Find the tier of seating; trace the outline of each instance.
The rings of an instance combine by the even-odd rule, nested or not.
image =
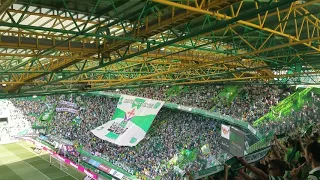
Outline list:
[[[125,169],[129,168],[152,179],[161,176],[165,179],[171,179],[179,175],[174,170],[174,165],[169,165],[169,162],[178,154],[186,150],[192,150],[195,154],[195,161],[185,163],[184,169],[193,173],[207,167],[206,161],[211,157],[215,157],[220,154],[221,150],[220,145],[221,124],[216,120],[184,112],[164,108],[160,111],[155,120],[145,139],[139,143],[136,147],[120,147],[97,138],[89,131],[105,123],[111,119],[117,104],[117,99],[99,96],[65,95],[47,96],[45,100],[35,100],[31,101],[23,99],[10,99],[13,104],[27,119],[31,123],[35,122],[35,115],[40,116],[44,111],[53,107],[64,107],[58,103],[61,101],[65,101],[77,104],[76,112],[56,112],[51,122],[49,134],[60,136],[68,140],[75,141],[85,149],[91,152],[99,152],[112,163]],[[280,89],[275,87],[261,86],[255,86],[237,87],[237,95],[232,100],[219,96],[225,87],[221,86],[189,86],[186,91],[182,89],[179,93],[168,95],[166,87],[154,89],[150,88],[138,89],[133,91],[125,90],[115,91],[112,93],[118,93],[127,94],[168,101],[188,106],[197,107],[218,112],[222,114],[231,116],[251,123],[264,115],[270,111],[271,107],[276,106],[281,100],[290,95],[294,91],[291,89]],[[263,124],[258,128],[264,133],[272,129],[278,133],[285,132],[302,125],[306,125],[311,122],[317,123],[319,116],[319,97],[312,93],[312,101],[307,104],[299,111],[293,111],[289,116],[284,116],[282,121],[269,121]],[[201,148],[205,145],[209,145],[210,153],[206,154],[202,153]],[[80,122],[74,123],[75,118],[80,119]]]

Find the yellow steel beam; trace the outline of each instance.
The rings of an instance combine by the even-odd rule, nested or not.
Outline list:
[[[56,15],[37,12],[33,12],[21,10],[13,9],[8,9],[7,11],[10,13],[22,14],[36,16],[43,18],[44,17],[50,18],[63,20],[68,21],[73,21],[74,18],[75,23],[76,22],[85,23],[88,21],[81,18],[77,18],[76,15],[73,19],[71,17],[67,17]],[[97,24],[100,22],[91,20],[87,22],[90,24]]]
[[[149,53],[145,54],[143,54],[140,56],[133,59],[125,60],[124,62],[138,63],[136,65],[143,63],[151,64],[167,64],[186,65],[190,65],[191,61],[192,62],[206,63],[215,61],[218,58],[212,58],[213,56],[218,54],[210,54],[198,56],[192,56],[192,53],[183,55],[175,55],[163,57],[161,58],[161,55],[155,53],[157,53],[158,52],[153,52],[153,54]],[[266,67],[267,65],[264,61],[260,60],[254,60],[246,59],[239,62],[231,62],[221,63],[229,67],[255,68],[260,67]],[[160,56],[161,60],[154,60],[149,62],[148,63],[147,58],[159,58]],[[182,62],[172,62],[172,60],[178,60]],[[223,58],[226,56],[219,56],[217,57]],[[273,73],[270,70],[266,73]],[[127,67],[129,68],[133,65],[131,65]],[[123,67],[122,70],[127,68]],[[138,58],[141,57],[143,58]]]
[[[194,12],[196,12],[200,14],[204,14],[212,16],[215,16],[216,14],[216,12],[209,11],[205,9],[202,7],[194,7],[190,5],[187,5],[174,2],[166,0],[150,0],[153,2],[162,4],[170,6],[179,8],[188,10]],[[232,9],[233,11],[233,8]]]
[[[198,84],[209,83],[222,82],[235,81],[252,80],[261,79],[270,81],[271,80],[275,78],[283,78],[298,77],[302,75],[315,75],[320,73],[318,72],[305,72],[303,73],[286,74],[272,75],[263,76],[257,75],[259,74],[249,77],[229,78],[224,78],[211,80],[199,81],[187,82],[177,83],[173,83],[173,85],[183,85]]]
[[[264,23],[263,23],[268,15],[269,18],[271,16],[278,15],[278,13],[282,13],[286,11],[292,11],[293,4],[292,7],[290,9],[286,10],[279,11],[277,14],[277,12],[268,14],[267,13],[263,16],[259,16],[259,17],[264,19],[260,25],[259,27],[263,27]],[[297,8],[305,6],[310,5],[310,3],[314,3],[314,1],[301,5],[295,5],[294,8]],[[265,44],[266,44],[269,39],[273,34],[272,32],[274,31],[270,31],[271,33],[268,39],[266,39],[266,40],[263,44],[263,45],[261,45],[259,49],[263,48],[264,45]],[[248,22],[242,21],[238,21],[246,25],[251,25],[252,27],[256,27],[259,25],[252,24],[254,23],[248,24],[246,23]],[[215,14],[221,18],[225,18],[223,19],[230,18],[231,18],[231,17],[224,15],[222,16],[221,14],[217,13]],[[231,29],[234,27],[241,25],[242,24],[234,24],[236,25],[231,25],[230,28]],[[272,74],[273,73],[269,70],[265,70],[267,71]],[[248,44],[249,44],[246,40],[245,42]],[[289,37],[291,36],[286,36]],[[242,39],[244,40],[243,37]],[[252,21],[251,19],[250,21]],[[306,42],[305,44],[307,44]],[[159,56],[158,58],[160,58]],[[238,12],[237,13],[238,15]]]
[[[138,81],[142,79],[146,79],[176,72],[179,72],[184,71],[188,69],[196,69],[214,65],[215,64],[220,63],[224,63],[229,61],[233,61],[234,59],[239,58],[245,56],[249,56],[257,54],[264,52],[270,51],[283,48],[290,46],[296,45],[312,41],[320,39],[320,35],[319,37],[315,37],[308,39],[306,39],[289,43],[272,47],[267,48],[239,55],[226,57],[216,61],[207,63],[198,64],[194,65],[186,66],[182,68],[178,68],[172,69],[166,71],[160,72],[150,75],[143,76],[136,78],[123,80],[122,82],[108,84],[103,86],[93,87],[93,89],[100,88],[108,87],[126,83]]]
[[[145,26],[140,27],[133,33],[138,37],[148,37],[156,34],[165,30],[172,26],[175,26],[188,21],[193,18],[197,17],[197,13],[192,13],[180,14],[176,15],[174,9],[172,12],[173,17],[163,20],[162,21],[161,16],[158,16],[158,24],[149,27],[148,22],[149,24],[148,17],[146,19]],[[130,42],[121,40],[117,41],[114,40],[113,43],[107,45],[107,43],[103,43],[103,49],[98,53],[108,53],[119,49],[128,45],[133,44]],[[49,69],[51,70],[55,70],[63,68],[76,63],[80,61],[76,59],[72,61],[59,61],[55,62],[55,69]],[[41,74],[36,74],[28,75],[30,74],[20,75],[20,80],[23,81],[29,81],[36,78],[41,76]],[[16,90],[20,86],[14,86],[6,88],[9,91]],[[219,4],[223,4],[223,2],[218,2],[218,4],[211,4],[212,7],[218,6]],[[76,49],[71,49],[69,46],[67,50],[72,50],[76,51]],[[39,67],[35,69],[43,68],[39,65],[39,66]],[[38,50],[40,48],[38,44],[37,45]],[[140,21],[136,23],[140,24]],[[61,50],[65,50],[63,47]],[[29,47],[27,48],[31,48],[33,47]],[[8,44],[5,45],[8,46]],[[97,53],[96,51],[95,54]]]
[[[257,73],[253,73],[247,72],[245,77],[243,72],[242,75],[236,76],[234,77],[236,78],[226,78],[210,79],[210,77],[205,78],[203,78],[207,80],[191,80],[187,82],[175,83],[172,84],[174,85],[178,85],[199,84],[204,83],[223,82],[232,81],[251,80],[260,79],[269,81],[275,78],[284,78],[297,77],[303,75],[315,75],[320,73],[317,71],[315,72],[308,72],[289,74],[266,75],[261,75]],[[118,82],[122,80],[116,79],[81,79],[79,80],[65,80],[55,83],[55,85],[72,84],[86,84],[105,83]],[[2,82],[1,84],[11,85],[12,84],[17,84],[32,85],[43,84],[48,83],[45,81],[35,81],[31,82]],[[173,79],[169,78],[165,78],[145,79],[141,79],[141,81],[155,82],[164,81],[162,82],[171,81],[177,81],[180,79]],[[107,87],[111,87],[113,86],[109,86]],[[205,75],[207,74],[202,74]]]
[[[142,37],[144,38],[152,36],[164,31],[170,28],[189,21],[190,20],[197,17],[197,16],[201,15],[201,13],[195,12],[189,12],[177,14],[176,9],[172,8],[171,14],[171,18],[163,19],[159,13],[158,18],[157,16],[158,23],[155,24],[151,26],[150,24],[152,23],[152,18],[147,17],[143,20],[144,22],[144,26],[140,28],[135,29],[133,33],[135,37]],[[114,40],[112,43],[107,46],[103,46],[105,47],[101,50],[101,53],[105,52],[109,53],[131,44],[131,42],[122,41],[118,41]],[[209,0],[207,5],[206,8],[214,8],[218,10],[219,9],[226,7],[226,3],[229,5],[239,1],[240,0],[219,1],[221,0]],[[141,22],[137,22],[139,26],[140,24],[141,26]]]
[[[255,28],[261,29],[271,33],[268,39],[261,45],[259,49],[263,48],[263,47],[272,35],[277,34],[277,35],[281,35],[289,39],[290,43],[292,41],[300,41],[299,38],[294,38],[293,36],[286,34],[283,33],[285,27],[282,27],[280,22],[276,28],[275,28],[276,30],[274,30],[268,28],[264,28],[264,23],[266,19],[267,15],[269,17],[272,15],[278,15],[279,17],[279,14],[284,12],[284,10],[269,14],[266,13],[264,16],[260,16],[259,14],[259,18],[263,18],[259,25],[253,24],[255,23],[251,23],[244,21],[237,21],[241,24],[244,25]],[[311,4],[318,2],[318,0],[314,1],[312,1],[307,3],[298,5],[294,4],[292,4],[291,8],[287,11],[289,11],[287,16],[284,18],[287,18],[291,11],[295,11],[297,7],[298,8],[302,8]],[[233,17],[231,17],[217,13],[213,13],[220,18],[225,19],[229,19]],[[319,49],[312,46],[311,45],[308,41],[307,43],[301,43],[313,49],[318,51]],[[265,71],[270,74],[272,74],[272,71],[266,69]],[[249,43],[242,38],[246,44],[250,45],[250,43]],[[280,29],[280,27],[282,32],[275,31],[278,30],[276,29]],[[168,3],[171,4],[176,4],[178,3],[170,2]],[[253,49],[256,49],[252,46],[249,46]],[[191,10],[192,9],[184,8],[185,9]],[[236,26],[239,25],[239,24],[235,25],[235,27]],[[231,26],[230,29],[232,29],[234,31]],[[180,6],[176,6],[174,7],[178,7]],[[165,2],[164,1],[161,1],[161,2]],[[169,1],[165,1],[166,2],[168,2]],[[234,27],[234,25],[232,25],[233,27]],[[280,17],[279,18],[281,21]]]
[[[91,83],[89,84],[97,83],[114,82],[118,82],[121,80],[113,79],[90,79],[86,80],[66,80],[60,81],[57,83],[54,84],[76,84]],[[11,85],[14,84],[32,85],[43,84],[47,83],[47,81],[38,81],[26,82],[22,82],[16,81],[18,82],[11,82],[13,81],[8,82],[4,81],[5,82],[1,82],[1,84]],[[142,81],[160,81],[158,80],[160,79],[146,79]],[[172,80],[170,79],[163,79],[165,78],[161,79],[160,80],[167,81]]]
[[[77,42],[77,46],[76,46],[74,41],[67,41],[62,44],[60,43],[64,41],[64,39],[60,40],[59,37],[52,35],[41,34],[37,34],[22,32],[16,32],[10,31],[12,32],[8,32],[10,36],[8,37],[15,37],[14,39],[10,40],[6,39],[6,41],[1,35],[0,38],[0,47],[7,48],[23,49],[44,50],[48,49],[54,46],[56,46],[54,49],[62,51],[77,52],[95,53],[95,54],[99,52],[99,44],[98,40],[94,41],[94,43],[88,43],[89,40],[85,39],[81,39],[81,41]],[[34,39],[35,43],[25,42],[23,38],[25,37],[29,37]],[[87,48],[89,44],[92,48]],[[80,43],[81,46],[79,48],[79,43]]]
[[[284,37],[289,39],[289,41],[300,41],[299,37],[296,37],[290,34],[288,34],[284,33],[284,28],[280,31],[276,31],[279,29],[280,30],[281,28],[281,23],[280,23],[273,29],[265,27],[265,25],[261,23],[257,24],[247,21],[239,20],[238,23],[242,25],[265,31],[270,33],[273,34]],[[151,1],[155,2],[184,9],[201,13],[209,14],[209,15],[228,20],[234,18],[225,14],[221,14],[217,12],[212,12],[208,11],[182,4],[177,3],[166,0],[153,0]],[[284,20],[286,20],[291,12],[299,8],[302,8],[320,2],[320,0],[314,0],[301,4],[297,4],[293,3],[290,8],[288,13]],[[304,45],[315,50],[320,52],[320,48],[315,47],[313,46],[309,43],[301,43]],[[280,16],[280,13],[277,15]],[[260,14],[259,17],[260,19]]]
[[[83,59],[93,61],[97,61],[101,59],[94,57],[84,57],[85,54],[81,53],[76,53],[70,52],[69,54],[67,53],[62,54],[58,56],[56,55],[44,55],[30,54],[24,53],[26,54],[12,53],[0,53],[0,57],[0,61],[3,61],[3,59],[1,59],[1,57],[25,57],[35,58],[56,59],[75,59],[75,58],[79,59]],[[6,61],[8,61],[9,60],[4,60]]]
[[[71,48],[65,49],[67,48],[61,49],[57,48],[60,50],[74,51],[78,52],[82,50],[78,49],[75,49]],[[93,53],[95,52],[90,52],[90,51],[86,49],[85,51],[89,53]],[[37,45],[38,49],[41,49],[41,46]],[[178,19],[172,19],[174,21]],[[102,43],[105,45],[106,45],[106,43]],[[167,24],[165,23],[160,23],[163,24]],[[16,45],[11,46],[13,47]],[[48,47],[43,47],[46,48]],[[20,45],[21,47],[21,44]]]
[[[310,55],[319,54],[319,52],[317,51],[312,51],[308,52],[299,52],[291,54],[291,56],[297,56],[306,55]],[[270,56],[265,59],[270,60],[271,60],[277,57],[277,58],[281,58],[289,56],[287,55],[277,55],[273,56]]]
[[[224,16],[219,15],[219,13],[216,13],[216,16],[221,18],[223,17],[224,19],[228,18],[232,18],[231,17],[223,15]],[[75,63],[76,61],[71,62],[71,61],[62,62],[61,60],[62,64],[61,62],[62,65],[65,63],[68,63],[64,65],[66,65]],[[292,11],[293,7],[292,6],[290,10],[289,8],[289,11]],[[297,6],[294,7],[297,8],[299,6],[300,7],[298,4]],[[249,23],[245,21],[244,21],[244,23]],[[109,49],[109,47],[106,47],[106,49]],[[59,68],[63,66],[58,66],[57,66]],[[268,15],[269,17],[272,13]],[[252,24],[256,25],[254,23],[250,23]],[[263,18],[263,16],[261,17],[259,18]],[[260,51],[256,51],[254,52],[258,52]],[[233,25],[230,26],[234,27]],[[266,15],[264,16],[265,18],[266,16]],[[241,22],[243,21],[238,21]],[[272,33],[274,32],[269,32]],[[300,45],[300,40],[299,43]],[[198,7],[200,7],[199,5]],[[302,7],[304,6],[300,6]],[[273,15],[275,15],[274,13]],[[237,26],[236,24],[235,26]],[[118,47],[120,47],[119,45]],[[223,61],[222,63],[224,63]]]

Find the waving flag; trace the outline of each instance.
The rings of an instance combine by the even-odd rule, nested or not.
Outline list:
[[[137,97],[132,96],[122,95],[119,100],[118,105],[114,114],[111,120],[104,124],[96,128],[91,131],[93,134],[101,139],[114,143],[121,146],[135,146],[144,138],[154,119],[161,108],[165,102],[155,100]]]

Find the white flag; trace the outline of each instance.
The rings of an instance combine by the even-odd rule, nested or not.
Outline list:
[[[155,100],[137,97],[125,95],[121,95],[115,112],[111,120],[104,124],[98,127],[91,131],[93,134],[101,139],[114,143],[121,146],[135,146],[144,138],[154,119],[161,108],[165,102]]]

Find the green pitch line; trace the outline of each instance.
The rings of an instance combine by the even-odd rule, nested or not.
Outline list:
[[[62,170],[59,168],[59,164],[55,163],[51,166],[49,166],[49,162],[50,156],[47,154],[40,154],[42,155],[35,154],[31,148],[33,146],[21,141],[20,143],[6,144],[0,146],[0,170],[1,174],[0,176],[0,180],[75,180],[73,179],[81,180],[86,176],[75,169],[71,167],[68,167],[67,170]],[[57,167],[53,166],[56,165]]]

